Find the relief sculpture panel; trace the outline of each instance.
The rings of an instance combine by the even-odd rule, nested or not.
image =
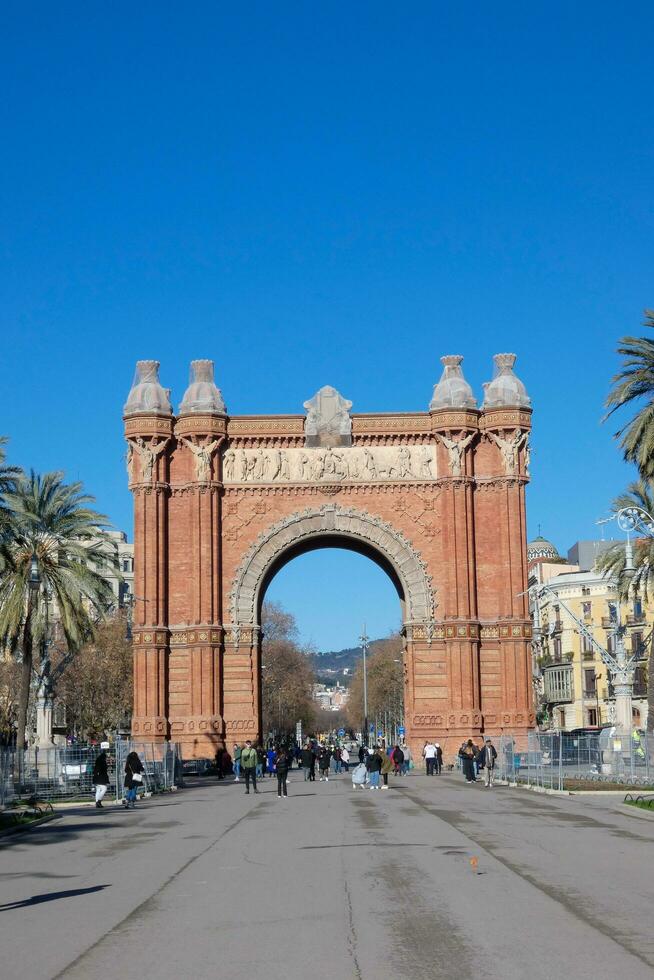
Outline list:
[[[225,484],[316,483],[360,483],[402,481],[424,482],[434,480],[437,474],[435,445],[431,444],[409,446],[377,447],[304,448],[228,449],[223,457],[223,480]]]

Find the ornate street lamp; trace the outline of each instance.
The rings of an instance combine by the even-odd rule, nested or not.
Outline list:
[[[369,638],[366,633],[366,628],[364,623],[362,634],[359,639],[362,651],[363,663],[363,694],[364,720],[363,743],[366,747],[368,744],[369,735],[368,726],[368,712],[367,689],[367,653],[369,646]]]

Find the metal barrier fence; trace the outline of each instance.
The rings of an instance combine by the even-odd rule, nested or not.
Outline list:
[[[6,748],[0,749],[0,808],[9,805],[15,800],[34,796],[49,800],[61,800],[90,799],[94,791],[92,776],[95,760],[101,751],[98,746],[74,745],[20,751]],[[143,792],[160,792],[184,785],[180,747],[177,743],[153,743],[117,741],[107,750],[108,774],[110,783],[108,793],[119,799],[123,796],[125,762],[130,750],[138,753],[144,766]]]
[[[652,785],[654,781],[654,735],[637,734],[622,736],[614,729],[604,729],[597,733],[533,732],[528,735],[526,746],[509,735],[501,736],[498,743],[497,775],[511,783],[520,783],[552,789],[562,790],[581,783],[616,783],[622,785]]]

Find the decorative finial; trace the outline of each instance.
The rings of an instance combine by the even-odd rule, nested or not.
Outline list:
[[[170,389],[164,389],[159,380],[159,361],[153,360],[139,360],[136,365],[136,371],[133,383],[124,408],[124,415],[147,414],[172,414],[172,408],[170,400]]]

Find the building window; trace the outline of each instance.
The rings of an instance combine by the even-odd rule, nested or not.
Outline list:
[[[610,602],[607,604],[608,610],[608,617],[612,623],[617,623],[617,606],[615,602]]]
[[[590,637],[587,634],[583,633],[581,635],[581,650],[582,654],[593,654],[593,645]]]
[[[587,596],[591,594],[590,592],[590,588],[586,586],[583,586],[581,591],[582,595],[583,596]]]
[[[596,708],[591,708],[587,710],[588,724],[589,727],[598,727],[597,710]]]
[[[592,616],[592,602],[582,602],[582,615],[583,619],[587,622],[591,620]]]
[[[555,661],[559,662],[561,661],[562,651],[561,638],[557,635],[554,639],[554,657]]]
[[[594,668],[589,669],[584,669],[584,692],[586,697],[595,697],[597,692],[596,685],[596,677]]]
[[[638,619],[642,618],[643,612],[642,600],[639,598],[634,598],[633,605],[633,613],[634,617]]]
[[[631,646],[632,656],[641,659],[645,657],[645,645],[643,639],[643,635],[641,631],[636,631],[631,634]]]
[[[645,697],[647,694],[646,671],[644,666],[640,665],[635,668],[634,674],[633,697]]]

